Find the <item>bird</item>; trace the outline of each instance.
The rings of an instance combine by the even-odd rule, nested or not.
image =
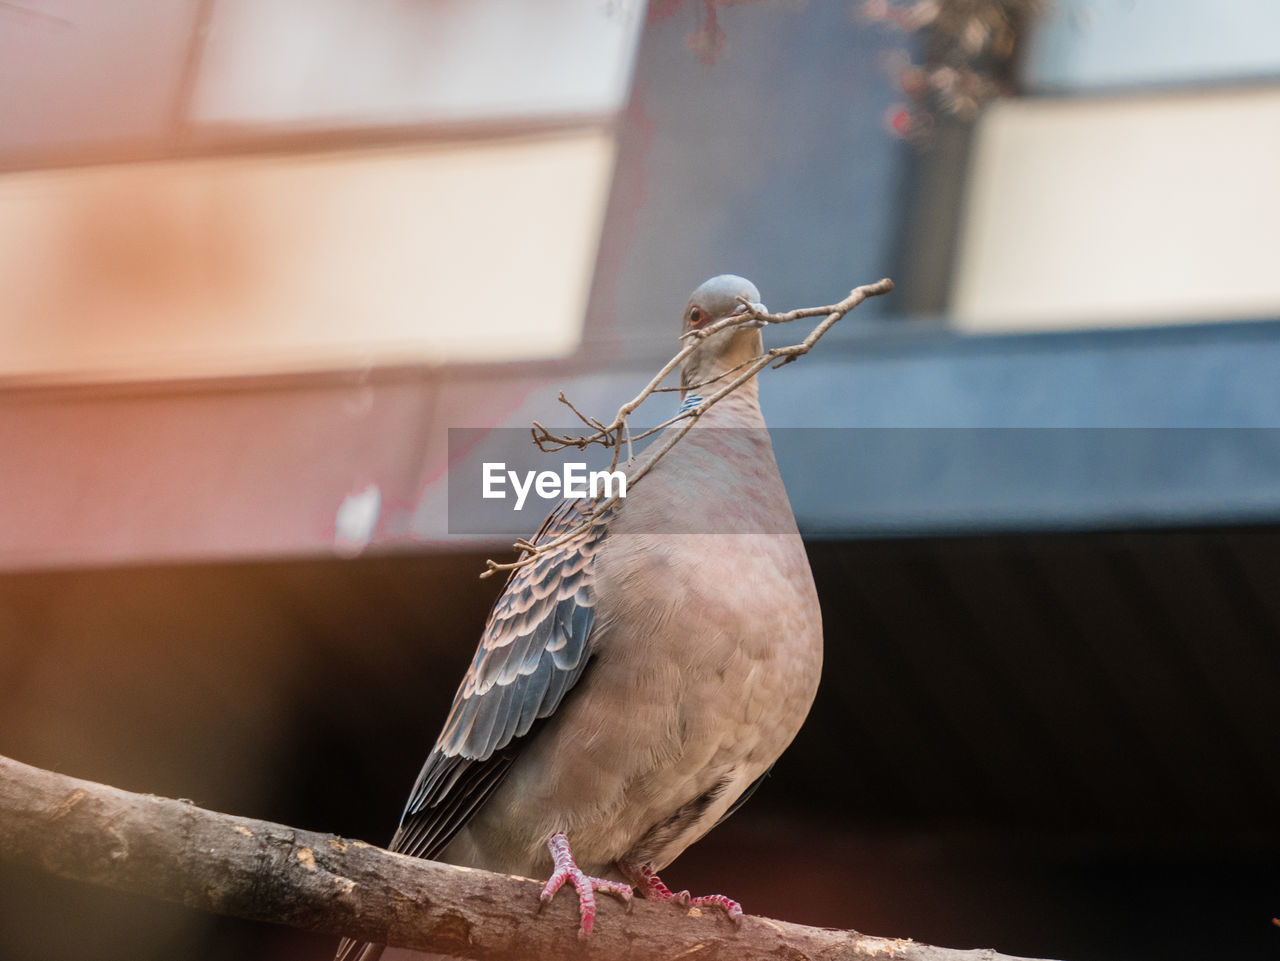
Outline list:
[[[477,650],[402,813],[390,850],[464,866],[545,879],[539,908],[567,883],[579,894],[579,938],[591,936],[600,893],[628,901],[633,895],[707,908],[739,922],[743,908],[728,896],[672,893],[657,873],[745,802],[801,728],[815,696],[822,665],[822,621],[814,581],[774,456],[754,376],[705,409],[702,400],[763,351],[760,293],[746,278],[724,273],[695,288],[683,312],[682,336],[697,343],[680,368],[681,407],[695,423],[635,487],[573,537],[512,571],[485,624]],[[582,502],[567,498],[552,510],[531,542],[547,545],[585,522]],[[344,939],[337,961],[375,961],[382,947]],[[738,313],[748,320],[704,336],[701,330]]]

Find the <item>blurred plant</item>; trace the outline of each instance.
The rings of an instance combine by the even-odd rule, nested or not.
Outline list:
[[[1017,43],[1030,18],[1048,8],[1050,0],[855,0],[855,16],[909,33],[924,31],[923,64],[916,64],[905,46],[888,56],[886,66],[910,101],[894,105],[886,114],[886,124],[895,135],[920,144],[927,143],[936,123],[944,116],[971,123],[984,103],[1012,91]],[[724,50],[726,35],[717,15],[721,8],[763,2],[759,0],[692,0],[698,11],[698,25],[685,41],[704,63],[713,64]],[[653,0],[649,15],[656,20],[674,15],[686,0]]]
[[[720,8],[762,2],[762,0],[697,0],[698,11],[698,26],[686,39],[689,48],[694,51],[703,63],[713,64],[723,51],[726,35],[718,20],[717,12]],[[650,9],[651,18],[657,20],[672,16],[683,4],[685,0],[654,0]]]
[[[892,106],[886,115],[886,124],[895,135],[919,144],[927,143],[939,119],[952,118],[971,123],[984,103],[1013,91],[1015,59],[1018,41],[1030,18],[1046,9],[1048,0],[861,0],[854,6],[858,17],[912,34],[925,29],[922,64],[917,64],[905,48],[891,54],[886,65],[910,101]]]

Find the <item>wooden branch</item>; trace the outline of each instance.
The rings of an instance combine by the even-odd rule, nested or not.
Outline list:
[[[985,950],[954,950],[748,916],[737,929],[725,918],[663,903],[635,901],[631,912],[610,899],[602,899],[595,933],[587,944],[577,941],[578,907],[571,891],[562,894],[538,917],[540,882],[430,862],[390,852],[359,841],[201,809],[190,802],[132,793],[32,767],[0,756],[0,856],[65,877],[226,915],[289,925],[310,931],[477,959],[591,958],[600,961],[677,961],[778,961],[1019,961]]]

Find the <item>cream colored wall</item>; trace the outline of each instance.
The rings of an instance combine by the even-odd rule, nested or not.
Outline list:
[[[610,116],[624,106],[646,4],[641,0],[539,0],[517,4],[507,0],[466,0],[462,2],[407,2],[403,0],[219,0],[212,6],[190,118],[196,123],[272,129],[417,124],[451,121],[481,122],[513,118]]]
[[[34,171],[0,176],[0,379],[74,381],[255,373],[382,364],[554,357],[572,351],[580,335],[614,155],[613,135],[604,128],[527,139],[321,154],[240,157]]]
[[[992,106],[981,120],[977,132],[952,297],[954,323],[965,331],[1030,330],[1142,325],[1280,316],[1280,85],[1201,92],[1100,98],[1004,100]]]

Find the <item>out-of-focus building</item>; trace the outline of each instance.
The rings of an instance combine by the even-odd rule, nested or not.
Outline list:
[[[834,302],[855,285],[892,275],[899,288],[845,318],[805,360],[763,378],[764,405],[825,608],[829,666],[814,717],[756,800],[673,867],[680,886],[733,889],[750,911],[957,946],[1068,958],[1261,957],[1276,934],[1280,723],[1280,280],[1280,9],[1268,0],[1061,0],[1018,26],[1017,87],[968,123],[944,115],[922,145],[903,143],[888,128],[904,56],[922,57],[931,41],[869,17],[864,2],[642,3],[625,0],[198,0],[173,4],[28,0],[0,5],[0,754],[63,771],[230,811],[383,841],[443,716],[497,586],[474,576],[505,540],[473,532],[449,513],[450,428],[490,430],[567,422],[556,394],[608,416],[671,354],[686,293],[716,272],[749,275],[774,309]],[[326,957],[327,940],[192,914],[0,867],[0,956],[7,958]],[[1017,4],[952,1],[982,17]],[[766,332],[770,345],[800,338],[788,328]]]

